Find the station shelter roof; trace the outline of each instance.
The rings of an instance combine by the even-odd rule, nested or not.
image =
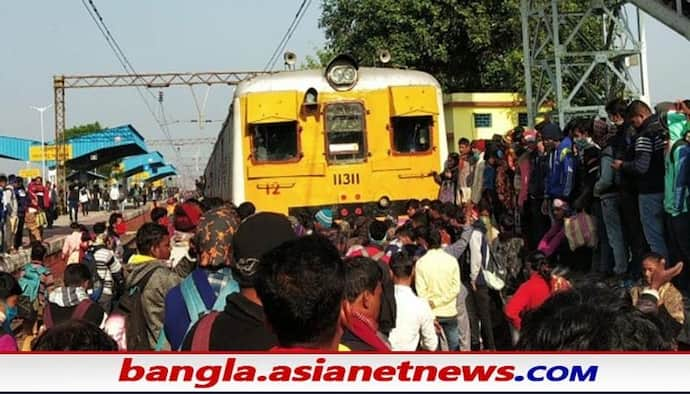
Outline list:
[[[72,159],[68,160],[68,165],[72,168],[78,170],[88,170],[126,157],[140,155],[147,153],[148,151],[143,138],[139,132],[131,125],[125,125],[117,127],[105,129],[99,132],[70,139],[68,142],[72,147]]]
[[[40,142],[38,141],[27,139],[8,136],[0,136],[0,157],[6,159],[29,162],[29,154],[31,146],[40,146]]]
[[[148,152],[144,139],[138,131],[131,125],[125,125],[117,127],[105,129],[95,133],[70,139],[67,143],[71,148],[72,156],[68,163],[71,168],[77,170],[89,170],[125,157],[144,154]],[[0,158],[22,161],[31,161],[31,153],[32,147],[38,149],[40,158],[40,142],[33,140],[8,136],[0,136]],[[49,166],[55,166],[54,158],[46,160]],[[47,144],[46,150],[51,146],[55,148],[53,142]],[[46,152],[46,157],[50,156]]]
[[[123,175],[128,178],[134,175],[144,172],[148,172],[152,169],[162,167],[166,165],[163,155],[156,151],[126,158],[122,161],[123,171]]]
[[[161,179],[168,177],[177,175],[177,171],[175,167],[171,165],[167,165],[159,168],[155,168],[150,171],[150,176],[143,181],[146,182],[154,182]]]
[[[107,180],[108,178],[107,176],[93,172],[79,171],[75,171],[66,177],[69,182],[77,181],[81,182],[99,180]]]

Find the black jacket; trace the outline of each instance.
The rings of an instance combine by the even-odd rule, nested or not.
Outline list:
[[[632,161],[626,160],[623,165],[623,172],[634,177],[638,194],[664,193],[664,185],[665,163],[664,161],[665,135],[666,131],[660,121],[657,115],[651,115],[641,125],[635,138],[634,147],[634,157]]]
[[[269,331],[262,306],[254,303],[239,293],[233,293],[227,297],[225,310],[218,315],[211,329],[209,345],[209,350],[214,351],[263,351],[268,350],[277,345],[277,339],[273,333]],[[198,321],[189,331],[182,345],[182,350],[190,350],[198,324]]]

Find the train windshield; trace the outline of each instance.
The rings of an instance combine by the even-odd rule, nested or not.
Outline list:
[[[409,154],[427,152],[431,149],[431,129],[433,121],[431,116],[416,116],[412,117],[392,117],[393,130],[392,143],[394,151],[401,154]]]
[[[354,103],[338,103],[328,104],[325,109],[326,135],[327,136],[326,147],[329,163],[340,163],[359,162],[364,161],[366,154],[365,137],[364,106],[360,103]]]
[[[261,124],[256,124],[252,126],[252,134],[253,160],[259,162],[272,162],[291,161],[298,158],[298,141],[297,122],[284,122]]]

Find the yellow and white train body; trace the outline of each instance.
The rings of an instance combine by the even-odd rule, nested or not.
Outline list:
[[[339,56],[324,70],[288,71],[259,76],[242,82],[236,88],[228,116],[224,124],[205,172],[206,196],[221,197],[237,203],[252,201],[259,210],[280,212],[291,215],[312,214],[322,207],[330,207],[338,220],[364,215],[396,215],[404,213],[404,204],[409,198],[435,198],[438,188],[430,173],[441,169],[448,152],[441,90],[437,81],[425,72],[387,68],[359,68],[349,56]]]

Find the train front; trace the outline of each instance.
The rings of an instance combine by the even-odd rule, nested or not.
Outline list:
[[[242,109],[239,114],[242,134],[243,160],[234,159],[243,169],[234,168],[235,177],[243,173],[241,187],[235,187],[234,202],[251,201],[261,210],[282,212],[297,217],[312,217],[321,208],[330,208],[335,220],[353,220],[360,216],[396,218],[405,214],[405,204],[410,198],[436,198],[438,188],[430,173],[440,170],[447,153],[447,146],[440,86],[434,78],[423,72],[390,68],[360,68],[351,56],[339,55],[323,70],[290,71],[259,77],[239,88],[236,97]]]

